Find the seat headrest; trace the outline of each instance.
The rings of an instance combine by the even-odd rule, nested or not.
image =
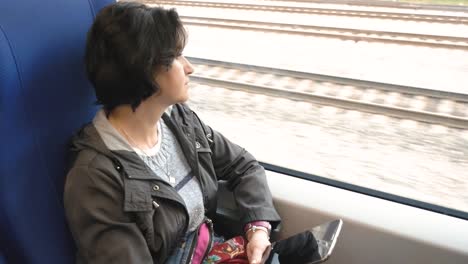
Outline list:
[[[66,170],[66,162],[67,144],[72,134],[84,123],[90,120],[96,110],[94,93],[85,75],[83,62],[86,34],[97,12],[104,6],[114,1],[108,0],[23,0],[19,1],[3,1],[0,10],[0,114],[1,118],[0,161],[0,264],[3,260],[9,263],[73,263],[75,254],[73,244],[65,220],[62,199],[63,186]]]

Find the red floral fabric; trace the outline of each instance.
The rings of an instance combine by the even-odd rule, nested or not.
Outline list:
[[[242,236],[238,236],[225,241],[225,242],[214,245],[208,255],[203,262],[203,264],[219,264],[223,263],[236,264],[249,264],[246,252],[246,248],[247,242]]]

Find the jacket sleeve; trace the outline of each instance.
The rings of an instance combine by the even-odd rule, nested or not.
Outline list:
[[[114,263],[153,263],[146,241],[136,225],[123,210],[123,188],[118,179],[112,178],[111,174],[85,166],[79,166],[71,169],[67,177],[64,193],[64,203],[67,219],[78,250],[78,256],[77,263],[101,264]]]
[[[280,217],[274,207],[270,190],[266,179],[265,170],[251,154],[243,148],[232,142],[220,133],[203,123],[199,117],[194,113],[201,125],[209,142],[212,153],[212,160],[218,180],[225,180],[229,189],[233,191],[236,202],[241,212],[241,220],[243,224],[254,221],[260,220],[269,221],[274,229],[280,222]]]

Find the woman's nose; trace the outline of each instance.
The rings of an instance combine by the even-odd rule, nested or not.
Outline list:
[[[184,70],[187,75],[189,75],[193,73],[194,71],[194,69],[191,63],[184,57]]]

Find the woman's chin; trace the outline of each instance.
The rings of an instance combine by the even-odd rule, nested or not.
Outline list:
[[[184,103],[188,101],[189,99],[189,95],[187,92],[187,94],[179,99],[177,103]]]

